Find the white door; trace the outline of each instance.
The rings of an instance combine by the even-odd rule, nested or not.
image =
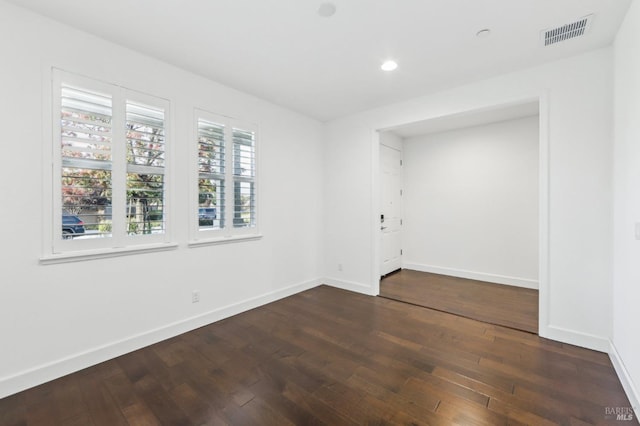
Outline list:
[[[401,242],[401,224],[402,204],[401,206],[402,163],[401,152],[397,150],[384,145],[380,145],[380,168],[381,190],[381,212],[380,217],[381,239],[381,275],[385,275],[401,268],[402,261]]]

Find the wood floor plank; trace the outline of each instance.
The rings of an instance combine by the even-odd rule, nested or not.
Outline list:
[[[470,402],[474,402],[482,406],[486,406],[488,402],[489,397],[479,392],[442,379],[432,374],[425,374],[415,378],[410,378],[405,385],[405,387],[415,387],[415,389],[426,391],[430,390],[438,394],[440,400],[447,399],[463,399]]]
[[[0,400],[0,426],[81,425],[85,426],[140,425],[373,425],[547,425],[595,425],[612,423],[604,410],[608,407],[630,407],[608,355],[544,339],[531,333],[384,298],[366,296],[325,286],[321,286],[176,337]]]
[[[522,423],[510,420],[507,416],[490,410],[486,407],[482,407],[474,403],[462,399],[452,400],[447,399],[440,402],[437,408],[437,413],[446,418],[449,424],[471,425],[478,426],[492,426],[524,424]]]
[[[490,399],[488,406],[489,410],[503,415],[509,419],[514,420],[523,424],[541,426],[554,426],[556,423],[535,413],[526,410],[519,407],[508,404],[496,399]]]
[[[394,415],[383,402],[377,398],[364,392],[360,389],[354,388],[342,383],[336,382],[321,387],[314,392],[314,396],[327,404],[343,415],[351,419],[358,424],[383,424],[388,421]]]
[[[514,389],[514,394],[512,399],[506,398],[495,398],[505,402],[512,403],[514,397],[518,399],[517,404],[527,407],[531,411],[535,410],[537,413],[545,412],[547,418],[554,420],[558,423],[570,423],[570,419],[580,419],[591,424],[596,424],[603,419],[604,408],[595,404],[591,404],[578,397],[573,397],[573,404],[568,404],[564,402],[572,398],[564,396],[564,400],[559,400],[551,393],[538,390],[533,390],[520,385]]]
[[[306,390],[297,386],[293,383],[288,383],[283,392],[284,396],[297,405],[304,408],[309,412],[321,423],[328,425],[354,425],[359,424],[351,419],[347,416],[342,414],[334,407],[325,403],[324,401],[311,394]]]
[[[93,424],[98,425],[112,425],[116,426],[123,425],[128,425],[127,421],[113,397],[108,390],[105,384],[93,379],[82,384],[83,398],[84,404],[87,408],[90,414]],[[29,424],[49,424],[37,421],[33,422],[29,422]],[[52,424],[58,424],[57,421]]]
[[[400,418],[419,419],[418,424],[443,425],[451,424],[448,420],[434,412],[439,402],[433,398],[429,401],[430,396],[419,395],[419,403],[411,399],[411,395],[400,394],[393,392],[381,385],[375,383],[375,380],[368,380],[357,375],[353,375],[347,381],[348,385],[361,390],[387,403],[389,410],[395,412],[396,414],[401,413]]]
[[[219,425],[229,425],[219,414],[219,410],[211,405],[206,401],[204,396],[200,394],[188,384],[185,383],[176,387],[170,391],[170,396],[177,405],[181,407],[185,413],[189,418],[191,424],[204,425],[202,424]]]
[[[23,426],[27,425],[27,410],[25,400],[25,393],[20,393],[1,399],[0,400],[0,425],[13,426]]]
[[[270,407],[260,398],[255,398],[241,408],[242,410],[248,414],[251,420],[248,424],[271,426],[295,426],[295,424],[285,416],[285,413],[277,410],[274,410]],[[286,414],[291,414],[287,412]]]
[[[315,417],[306,407],[298,405],[287,397],[287,383],[272,376],[266,375],[260,381],[251,386],[251,394],[258,395],[262,402],[271,409],[279,410],[279,407],[285,407],[285,410],[280,410],[286,419],[290,422],[297,425],[303,424],[308,425],[319,425],[324,423]]]
[[[149,426],[158,426],[162,424],[157,418],[151,410],[145,404],[141,403],[136,403],[126,407],[122,409],[124,415],[130,425]]]
[[[235,424],[248,418],[246,413],[241,410],[241,404],[235,402],[234,394],[229,394],[212,375],[202,370],[198,364],[194,365],[186,364],[180,368],[188,386],[186,390],[182,384],[170,391],[172,398],[183,410],[187,415],[195,419],[191,424],[197,425],[211,422],[215,424],[222,423]],[[243,386],[239,383],[238,389]],[[206,416],[211,412],[211,417]],[[192,411],[195,407],[196,412]]]

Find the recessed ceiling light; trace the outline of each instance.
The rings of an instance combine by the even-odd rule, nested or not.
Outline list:
[[[398,65],[395,61],[391,60],[387,60],[381,65],[381,69],[385,71],[391,71],[395,70],[398,66]]]
[[[485,38],[489,36],[491,34],[491,30],[487,28],[488,29],[483,29],[478,31],[475,35],[479,38]]]
[[[325,17],[329,17],[333,16],[336,12],[336,7],[334,3],[328,2],[324,2],[320,4],[320,5],[317,12],[319,16]]]

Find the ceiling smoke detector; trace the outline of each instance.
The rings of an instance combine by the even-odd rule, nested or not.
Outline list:
[[[571,23],[555,28],[543,30],[541,33],[541,41],[544,46],[548,46],[574,38],[585,35],[588,31],[593,20],[593,15],[591,14]]]

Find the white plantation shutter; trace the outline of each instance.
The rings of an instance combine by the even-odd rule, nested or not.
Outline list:
[[[255,132],[233,128],[233,170],[234,196],[233,227],[251,227],[255,226],[256,218],[255,174],[256,170],[255,163]]]
[[[127,231],[130,235],[151,234],[160,234],[165,232],[164,198],[165,144],[165,136],[164,113],[163,109],[128,101],[126,105],[127,151]]]
[[[222,229],[225,225],[225,184],[226,180],[225,147],[225,125],[200,118],[197,123],[198,139],[198,203],[199,207],[198,222],[199,229]]]
[[[96,237],[110,235],[110,228],[99,226],[106,221],[106,211],[112,202],[112,101],[110,96],[62,84],[60,101],[61,179],[62,215],[78,215],[84,220],[84,228],[88,237]],[[55,233],[63,238],[62,229],[58,228]]]

